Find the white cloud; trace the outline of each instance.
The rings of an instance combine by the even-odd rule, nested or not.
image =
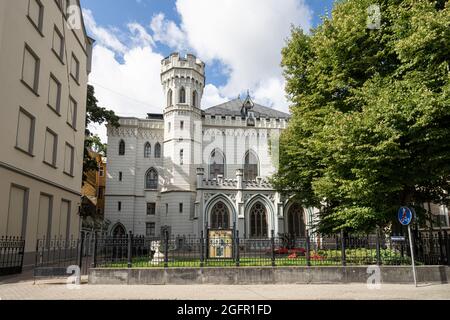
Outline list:
[[[215,86],[211,84],[207,84],[205,87],[202,100],[202,107],[205,107],[203,108],[214,106],[227,102],[230,99],[228,99],[220,94],[219,89]]]
[[[150,26],[154,34],[154,39],[168,46],[177,50],[181,51],[186,49],[186,36],[176,24],[172,21],[165,19],[165,15],[162,13],[158,13],[160,14],[154,15],[151,21]]]
[[[284,91],[284,82],[280,65],[281,59],[281,50],[290,32],[290,24],[299,25],[307,31],[311,28],[312,12],[303,0],[284,0],[281,6],[280,0],[177,0],[176,7],[182,22],[179,28],[171,21],[165,20],[163,14],[155,15],[151,24],[161,28],[151,28],[158,33],[153,38],[177,50],[180,39],[173,43],[168,25],[175,29],[177,37],[185,36],[189,45],[201,59],[210,64],[218,59],[225,67],[224,71],[229,77],[227,84],[219,88],[221,96],[233,97],[249,88],[254,94],[256,99],[284,111],[288,109]]]
[[[93,52],[92,71],[88,80],[95,88],[95,94],[101,106],[112,110],[120,116],[143,117],[148,113],[160,113],[163,105],[163,96],[160,81],[161,60],[165,57],[153,51],[152,45],[154,45],[153,39],[147,32],[144,27],[136,23],[128,24],[130,44],[126,46],[104,28],[97,25],[91,12],[85,9],[85,20],[88,16],[86,25],[89,32],[97,40]],[[92,126],[93,132],[99,135],[106,142],[106,130],[104,126]],[[117,57],[118,53],[120,57],[120,62]]]
[[[91,10],[85,9],[83,11],[83,17],[86,27],[97,42],[101,43],[102,45],[115,51],[122,54],[126,52],[126,46],[113,34],[114,30],[101,27],[97,26],[97,24],[94,18]]]

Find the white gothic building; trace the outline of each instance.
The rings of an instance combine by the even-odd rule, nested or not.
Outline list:
[[[110,221],[110,234],[115,235],[131,232],[136,235],[159,236],[166,229],[173,235],[197,235],[210,229],[237,229],[241,236],[256,238],[270,238],[272,230],[275,235],[286,233],[304,236],[313,215],[312,209],[305,209],[276,192],[267,179],[276,172],[278,151],[278,138],[281,131],[287,127],[290,115],[254,103],[249,95],[244,99],[239,98],[204,110],[200,108],[205,82],[205,64],[189,54],[184,58],[175,52],[162,61],[161,82],[166,99],[161,114],[148,114],[146,119],[130,118],[120,118],[120,128],[108,127],[108,157],[105,201],[105,218]]]

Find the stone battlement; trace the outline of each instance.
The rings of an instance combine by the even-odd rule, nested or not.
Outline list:
[[[186,57],[181,57],[179,53],[172,53],[171,55],[162,60],[161,65],[162,63],[162,68],[161,73],[163,74],[168,71],[174,68],[193,69],[203,75],[205,74],[205,64],[201,61],[194,55],[190,54],[187,54]]]

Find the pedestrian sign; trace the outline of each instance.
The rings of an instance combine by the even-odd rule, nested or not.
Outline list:
[[[398,219],[401,224],[405,226],[408,226],[412,222],[413,216],[412,210],[406,207],[403,207],[399,209],[398,214]]]

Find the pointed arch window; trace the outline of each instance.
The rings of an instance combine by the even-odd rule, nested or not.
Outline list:
[[[248,181],[252,181],[255,180],[258,175],[259,166],[259,162],[257,157],[254,152],[250,151],[248,151],[245,157],[244,172],[244,180]]]
[[[121,140],[119,143],[119,155],[121,156],[125,155],[125,144],[124,140]]]
[[[198,105],[197,106],[198,102],[198,96],[197,91],[194,90],[192,97],[192,105],[193,107],[197,107]]]
[[[230,221],[229,220],[230,216],[229,211],[227,207],[223,202],[220,201],[216,203],[211,211],[211,223],[210,227],[213,229],[229,229],[230,225]]]
[[[155,158],[161,158],[161,147],[160,143],[156,143],[155,148]]]
[[[223,154],[220,149],[216,149],[214,150],[213,150],[210,157],[209,166],[209,171],[210,179],[217,179],[219,175],[225,176],[225,158]]]
[[[169,89],[167,96],[167,106],[169,107],[173,105],[173,93],[171,89]]]
[[[153,168],[152,168],[147,171],[145,179],[145,188],[154,190],[158,188],[158,175],[157,171]]]
[[[184,87],[182,87],[179,92],[179,103],[183,103],[182,104],[186,103],[186,91]]]
[[[254,204],[250,211],[250,234],[251,238],[268,238],[267,212],[265,207],[262,203],[258,202]]]
[[[288,231],[290,235],[298,237],[305,237],[306,235],[306,228],[304,220],[304,213],[303,209],[299,204],[295,203],[289,208],[288,217]]]
[[[151,156],[151,145],[148,141],[145,145],[144,150],[144,157],[146,158],[150,158]]]

